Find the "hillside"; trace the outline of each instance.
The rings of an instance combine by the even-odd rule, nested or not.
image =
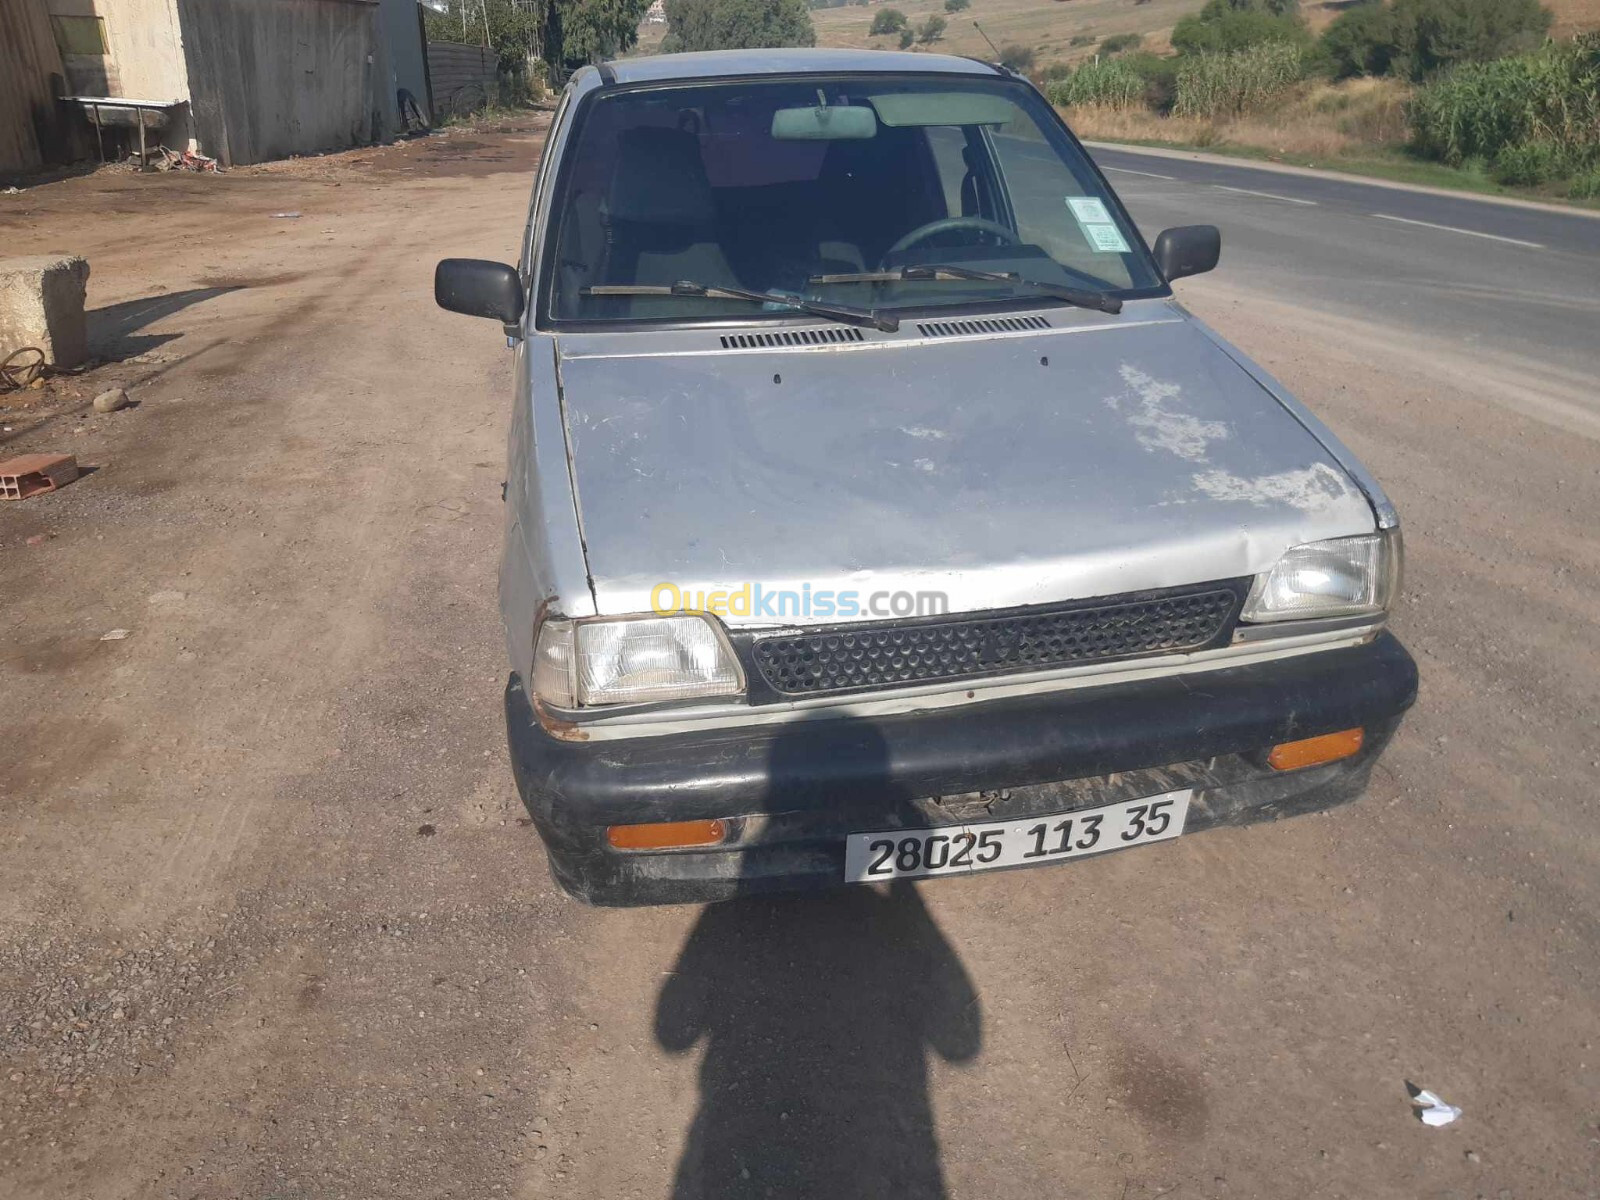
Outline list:
[[[973,24],[976,20],[996,46],[1020,44],[1035,50],[1039,69],[1053,62],[1075,62],[1093,55],[1100,41],[1111,35],[1137,33],[1145,39],[1145,47],[1162,53],[1167,49],[1169,32],[1179,19],[1202,8],[1205,0],[974,0],[965,12],[944,14],[943,0],[876,0],[868,4],[816,9],[812,14],[819,46],[896,48],[898,38],[868,36],[873,17],[882,7],[897,7],[916,25],[935,12],[948,17],[945,36],[928,48],[943,53],[992,57],[993,52]],[[1582,29],[1600,28],[1600,0],[1545,0],[1556,17],[1553,33],[1566,37]],[[1324,29],[1351,0],[1308,0],[1301,6],[1313,29]],[[636,53],[655,53],[666,31],[665,25],[644,25]],[[1091,39],[1072,45],[1074,38]]]
[[[1073,61],[1092,55],[1099,40],[1115,34],[1139,33],[1152,49],[1165,50],[1169,32],[1180,18],[1201,8],[1205,0],[1017,0],[975,0],[965,12],[944,14],[943,0],[910,0],[892,5],[905,12],[915,26],[934,12],[948,16],[946,36],[929,48],[945,53],[993,57],[993,52],[973,24],[975,19],[997,47],[1017,43],[1034,49],[1040,65],[1056,61]],[[885,4],[817,9],[812,14],[820,45],[895,47],[896,38],[867,36],[874,14]],[[1073,37],[1092,37],[1095,42],[1071,46]]]

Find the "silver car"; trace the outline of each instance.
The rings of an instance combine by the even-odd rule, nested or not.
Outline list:
[[[1100,171],[1038,91],[1005,68],[951,57],[866,51],[775,49],[641,58],[579,70],[561,98],[536,181],[518,266],[455,258],[438,264],[435,296],[446,309],[500,320],[516,355],[500,597],[511,667],[505,700],[513,772],[559,883],[573,895],[602,905],[707,900],[754,892],[1041,865],[1324,808],[1356,798],[1417,690],[1415,664],[1385,626],[1402,570],[1398,516],[1377,483],[1314,415],[1172,297],[1171,281],[1215,267],[1221,239],[1213,226],[1170,228],[1149,248]]]

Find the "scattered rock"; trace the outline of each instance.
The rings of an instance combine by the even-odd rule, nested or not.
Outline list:
[[[433,836],[436,832],[436,827],[432,824],[423,824],[418,827],[417,832],[418,836]]]
[[[131,631],[127,629],[114,629],[102,635],[100,641],[116,641],[123,640],[130,636]]]
[[[125,389],[119,387],[101,393],[94,397],[92,404],[95,411],[102,413],[110,413],[128,406],[129,398]]]

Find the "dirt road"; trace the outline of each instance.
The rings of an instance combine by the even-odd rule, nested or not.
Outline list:
[[[3,411],[2,450],[69,449],[97,470],[65,491],[0,510],[0,1196],[27,1197],[885,1197],[1568,1197],[1600,1190],[1600,837],[1597,833],[1600,446],[1515,410],[1421,336],[1317,315],[1215,278],[1181,285],[1184,297],[1315,406],[1383,478],[1405,516],[1411,572],[1399,629],[1421,663],[1424,696],[1362,803],[1327,816],[1206,835],[1073,866],[908,889],[685,909],[595,912],[557,894],[512,789],[499,719],[504,664],[493,600],[509,361],[493,328],[433,308],[430,270],[442,254],[513,256],[541,133],[516,127],[212,178],[101,174],[0,197],[0,240],[12,254],[65,248],[89,256],[97,344],[122,360]],[[1410,1114],[1406,1081],[1434,1089],[1467,1114],[1452,1128],[1426,1129]],[[104,417],[85,410],[105,381],[127,382],[138,407]]]

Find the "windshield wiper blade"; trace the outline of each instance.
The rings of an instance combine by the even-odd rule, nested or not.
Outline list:
[[[887,332],[898,331],[900,324],[897,318],[880,314],[874,310],[814,301],[798,297],[720,285],[706,285],[688,281],[678,281],[670,285],[596,285],[583,288],[581,294],[596,296],[662,296],[733,299],[765,304],[770,303],[849,324],[873,328]]]
[[[887,282],[957,280],[984,282],[1002,282],[1018,284],[1077,306],[1114,314],[1120,313],[1124,304],[1120,299],[1103,292],[1028,279],[1015,272],[992,272],[945,264],[905,266],[891,271],[822,275],[810,277],[807,282],[814,285],[859,282]]]

